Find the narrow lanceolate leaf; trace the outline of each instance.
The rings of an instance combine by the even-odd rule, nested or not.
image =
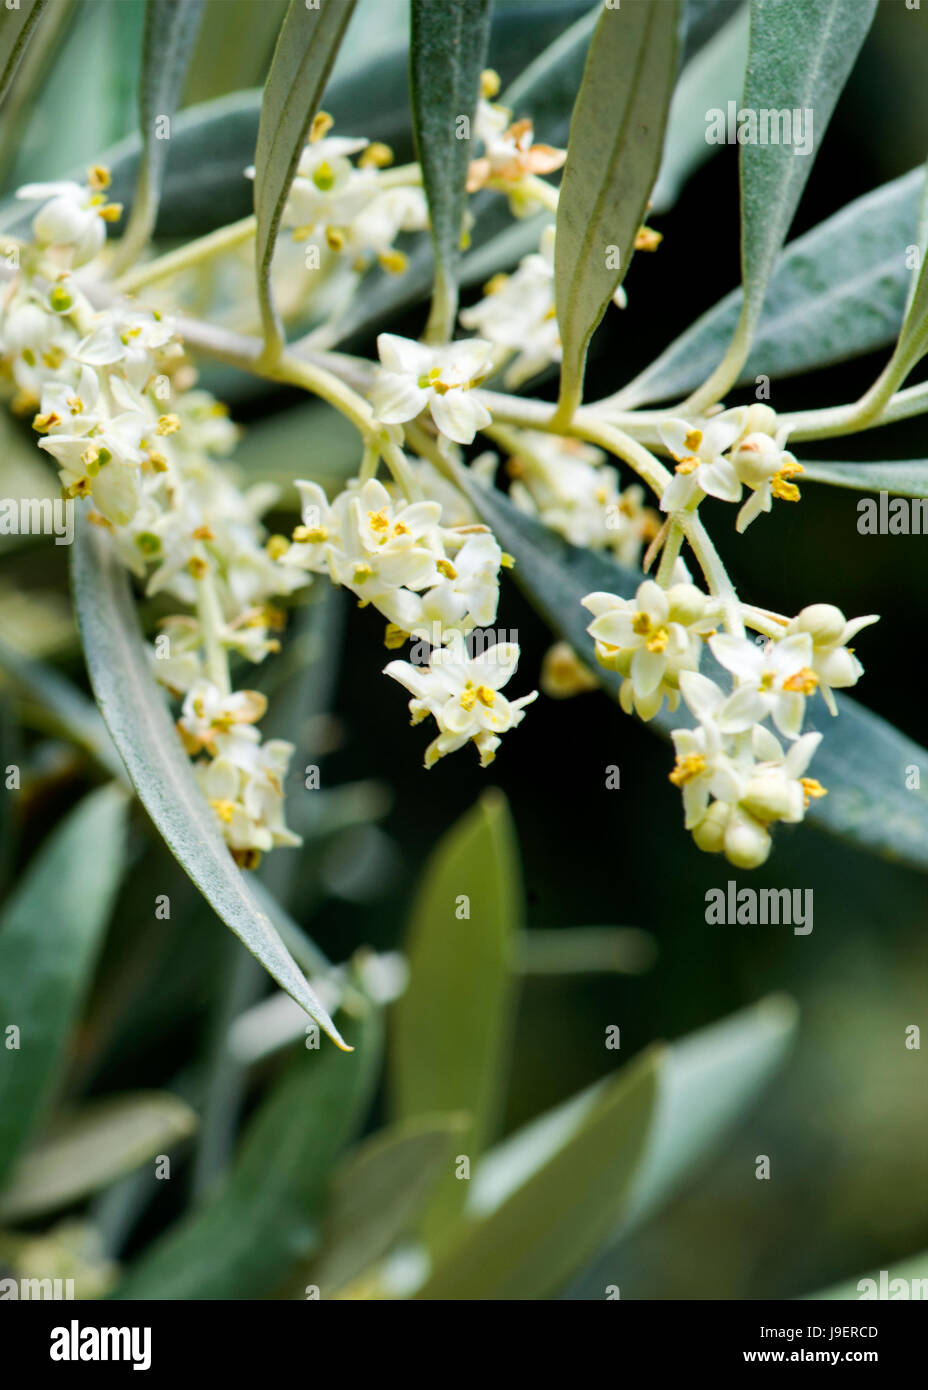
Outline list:
[[[836,104],[872,22],[877,0],[780,0],[751,0],[751,27],[744,94],[736,125],[739,142],[742,238],[742,278],[745,294],[741,315],[730,348],[712,376],[693,397],[693,409],[713,403],[729,389],[743,366],[759,319],[771,275]],[[715,136],[729,139],[728,112]]]
[[[919,198],[924,176],[920,167],[856,200],[788,245],[776,265],[751,351],[734,384],[745,385],[762,374],[776,380],[871,352],[892,343],[901,325],[910,276],[904,248],[915,243]],[[624,409],[688,393],[703,380],[723,353],[745,308],[741,289],[729,293],[675,340],[652,364],[612,399]]]
[[[873,463],[817,462],[803,461],[802,482],[811,481],[853,490],[875,493],[885,492],[895,496],[919,498],[928,498],[928,460],[905,460]]]
[[[825,797],[812,802],[805,819],[862,849],[928,872],[928,789],[908,789],[906,769],[928,763],[928,751],[850,697],[837,693],[838,718],[829,716],[818,696],[809,706],[809,725],[825,735],[816,753],[811,773],[829,790]],[[456,478],[505,551],[515,557],[514,579],[553,630],[570,644],[608,692],[617,697],[621,678],[597,665],[593,642],[586,631],[590,616],[580,602],[586,594],[600,589],[631,598],[643,578],[640,572],[618,564],[603,554],[572,546],[534,518],[519,511],[503,494],[478,484],[462,468]],[[682,705],[674,715],[664,712],[646,725],[663,736],[692,722]],[[701,670],[725,688],[729,678],[705,651]],[[866,664],[866,635],[857,641],[858,654]]]
[[[682,187],[691,174],[718,149],[706,141],[706,113],[715,110],[728,110],[728,101],[740,98],[747,55],[750,9],[743,3],[685,67],[674,91],[669,113],[663,158],[652,198],[652,212],[659,213],[672,207]]]
[[[130,265],[147,243],[155,227],[173,120],[202,17],[204,0],[147,0],[143,41],[139,102],[140,127],[143,151],[130,220],[118,254],[121,266]]]
[[[452,336],[457,308],[456,268],[463,236],[467,173],[471,151],[471,129],[479,92],[480,73],[484,66],[493,0],[412,0],[411,15],[410,83],[415,144],[428,203],[435,260],[434,296],[426,337],[433,341],[447,341]]]
[[[0,8],[0,102],[1,104],[18,68],[47,0],[21,0],[13,9],[5,4]]]
[[[0,919],[0,1018],[5,1029],[17,1028],[16,1046],[10,1046],[10,1033],[0,1051],[0,1187],[41,1117],[58,1073],[70,1030],[80,1008],[123,870],[127,796],[116,787],[108,787],[89,794],[42,846]]]
[[[165,1152],[190,1135],[196,1127],[196,1114],[178,1097],[165,1092],[143,1092],[91,1102],[58,1126],[43,1142],[25,1154],[0,1202],[0,1221],[17,1222],[70,1205],[131,1172],[156,1155]]]
[[[106,533],[80,517],[72,553],[72,588],[92,687],[105,722],[140,799],[166,843],[211,906],[279,984],[309,1013],[341,1048],[346,1045],[284,945],[266,913],[259,908],[219,832],[172,723],[162,695],[149,670],[149,656],[139,628],[127,576],[113,554]]]
[[[126,1299],[247,1299],[267,1297],[288,1281],[293,1269],[319,1248],[321,1215],[331,1170],[340,1152],[362,1125],[377,1077],[380,1058],[380,1016],[372,1006],[349,1031],[355,1050],[347,1059],[328,1048],[321,1052],[301,1047],[251,1121],[230,1174],[196,1213],[173,1226],[131,1270],[116,1296]]]
[[[556,309],[563,349],[560,408],[569,414],[581,399],[585,358],[591,337],[625,275],[660,165],[666,121],[676,73],[680,5],[676,1],[627,0],[620,8],[604,8],[594,31],[570,127],[568,152],[558,205],[555,263]]]
[[[733,1124],[782,1063],[793,1041],[796,1007],[787,999],[773,997],[675,1044],[654,1048],[617,1073],[529,1124],[487,1155],[471,1183],[469,1213],[459,1235],[416,1296],[421,1299],[544,1299],[556,1294],[601,1248],[629,1232],[669,1197]]]
[[[467,1111],[472,1120],[461,1142],[461,1151],[475,1157],[485,1144],[494,1123],[505,1072],[506,1024],[512,1001],[512,976],[521,908],[521,882],[515,833],[506,803],[499,792],[487,792],[440,842],[428,864],[414,907],[406,948],[411,982],[392,1012],[391,1088],[396,1118],[409,1119],[438,1112]],[[464,1200],[466,1186],[449,1170],[438,1184],[429,1212],[429,1233],[436,1236]]]
[[[282,325],[273,301],[271,285],[271,265],[282,216],[312,121],[318,111],[326,83],[354,5],[354,0],[322,0],[318,8],[309,8],[300,0],[292,0],[283,23],[264,90],[255,157],[254,204],[257,221],[256,248],[257,287],[266,343],[270,351],[279,351],[283,341]]]
[[[871,404],[884,404],[902,383],[928,350],[928,175],[924,179],[918,219],[917,240],[907,251],[907,255],[913,251],[918,261],[911,281],[903,325],[892,358],[867,397]]]

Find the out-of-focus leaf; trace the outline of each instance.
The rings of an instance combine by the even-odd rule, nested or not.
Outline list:
[[[745,385],[762,373],[776,380],[879,349],[892,341],[901,325],[909,274],[905,264],[904,247],[913,243],[923,171],[917,169],[858,199],[789,244],[777,263],[749,357],[736,382]],[[707,375],[731,338],[742,312],[743,296],[740,288],[724,297],[671,344],[652,364],[617,395],[616,402],[627,408],[688,393]]]
[[[592,973],[638,974],[648,969],[656,957],[656,946],[653,936],[639,929],[602,926],[563,929],[534,929],[523,934],[521,939],[520,968],[525,976],[561,976]]]
[[[206,0],[205,10],[188,70],[184,92],[184,103],[192,105],[260,85],[266,77],[276,39],[288,5],[288,0]]]
[[[533,1299],[551,1297],[612,1237],[626,1234],[674,1191],[682,1177],[698,1164],[780,1065],[789,1048],[795,1026],[795,1008],[790,1001],[774,998],[671,1046],[654,1047],[617,1074],[519,1131],[487,1156],[471,1187],[472,1217],[417,1295],[421,1299]]]
[[[0,1047],[0,1186],[41,1117],[57,1075],[72,1024],[81,1005],[123,869],[127,797],[119,788],[108,787],[89,794],[53,833],[37,855],[0,918],[0,1018],[5,1029],[14,1026],[19,1030],[18,1047]]]
[[[162,695],[150,671],[148,651],[142,638],[125,571],[116,560],[105,532],[80,516],[72,552],[72,586],[91,683],[106,725],[124,762],[132,784],[167,845],[215,911],[278,982],[341,1048],[344,1044],[337,1029],[317,999],[265,913],[260,910],[216,826],[170,718]]]
[[[465,187],[471,151],[470,124],[473,120],[488,42],[492,0],[446,0],[439,6],[427,0],[411,0],[410,86],[415,144],[430,213],[430,225],[435,258],[435,281],[432,310],[425,336],[441,343],[452,337],[457,310],[456,266],[459,259],[466,199]],[[466,132],[461,126],[461,117],[467,120]]]
[[[450,1161],[451,1141],[466,1127],[467,1117],[449,1116],[423,1117],[381,1130],[345,1157],[328,1199],[322,1237],[322,1251],[309,1272],[307,1282],[317,1285],[322,1298],[329,1298],[384,1255],[390,1246],[419,1215],[443,1165]]]
[[[620,1217],[645,1148],[654,1105],[663,1050],[654,1048],[591,1096],[578,1127],[527,1170],[520,1166],[519,1181],[492,1212],[462,1226],[416,1297],[427,1300],[529,1300],[549,1297],[596,1251]]]
[[[804,1301],[862,1301],[924,1298],[928,1287],[928,1250],[886,1270],[874,1270],[859,1279],[854,1279],[805,1296]],[[916,1287],[921,1290],[920,1294],[915,1292]]]
[[[137,124],[137,97],[145,0],[118,0],[114,3],[76,4],[68,20],[66,39],[53,54],[43,82],[41,101],[34,106],[19,137],[7,186],[15,188],[24,183],[67,177],[70,171],[80,182],[85,179],[88,165],[99,158],[101,152],[126,135]],[[26,223],[34,216],[38,205],[19,202],[15,208]],[[92,99],[88,99],[88,74],[104,74],[106,78],[94,84]],[[45,10],[36,39],[42,43],[47,22],[54,16]]]
[[[58,1126],[50,1136],[24,1156],[0,1202],[0,1220],[11,1222],[25,1220],[71,1204],[138,1168],[143,1163],[187,1138],[196,1128],[196,1115],[185,1102],[171,1093],[151,1091],[118,1096],[90,1102]]]
[[[142,65],[139,92],[139,117],[143,152],[129,221],[117,254],[118,260],[124,266],[132,264],[149,240],[156,222],[170,131],[203,12],[203,0],[147,0],[142,51]]]
[[[3,110],[4,134],[3,147],[0,151],[0,187],[4,182],[6,173],[13,164],[26,121],[45,82],[70,20],[74,0],[45,0],[42,22],[32,33],[13,81],[5,97],[0,97]],[[0,15],[0,26],[4,22]]]
[[[569,412],[581,399],[585,359],[590,339],[627,270],[660,164],[667,113],[675,78],[680,5],[672,0],[654,6],[643,0],[628,0],[620,9],[603,9],[593,34],[573,115],[558,207],[555,270],[557,316],[563,348],[560,405]]]
[[[681,189],[693,172],[718,149],[706,141],[706,112],[715,109],[727,110],[727,101],[740,99],[746,62],[750,11],[746,4],[739,7],[686,66],[674,91],[668,117],[663,158],[651,201],[654,214],[666,211],[674,204]]]
[[[284,333],[273,301],[270,280],[271,263],[283,212],[312,120],[317,113],[328,77],[355,2],[346,0],[309,9],[298,0],[292,0],[280,33],[264,91],[255,157],[254,206],[257,219],[256,250],[257,285],[266,342],[270,346],[281,346]]]
[[[512,1007],[514,954],[521,910],[521,882],[516,837],[505,800],[498,791],[487,792],[438,845],[427,866],[416,898],[406,949],[410,967],[410,984],[393,1009],[391,1020],[390,1083],[394,1114],[401,1120],[442,1112],[467,1111],[472,1124],[461,1140],[462,1150],[473,1158],[485,1146],[494,1123],[505,1071],[506,1030]],[[435,1238],[464,1201],[466,1185],[449,1173],[438,1186],[429,1208],[428,1232]]]
[[[908,789],[907,768],[928,766],[928,751],[854,700],[838,693],[839,718],[832,719],[817,700],[810,709],[811,720],[826,734],[815,754],[813,774],[828,790],[828,795],[811,803],[805,818],[861,849],[928,871],[928,788]],[[629,598],[635,593],[643,575],[598,553],[574,547],[532,517],[520,511],[498,491],[477,484],[463,469],[457,479],[504,549],[515,557],[514,578],[551,628],[568,643],[615,699],[622,678],[597,665],[593,642],[585,630],[591,618],[580,600],[591,591],[606,590]],[[665,711],[646,726],[663,735],[692,722],[684,706],[672,715]],[[706,650],[701,670],[725,687],[728,678]]]
[[[928,460],[905,460],[901,461],[855,463],[833,462],[803,462],[802,482],[811,481],[860,491],[875,492],[885,491],[896,496],[920,498],[928,497]]]
[[[850,7],[842,0],[751,0],[750,38],[742,107],[758,124],[755,139],[739,145],[741,204],[743,306],[733,340],[722,362],[694,398],[694,404],[709,405],[726,392],[744,366],[767,292],[769,281],[833,111],[872,22],[878,0],[858,0]],[[765,137],[759,125],[762,111],[777,123],[780,112],[801,113],[802,132],[791,129],[791,143],[782,143],[779,124]]]
[[[0,638],[0,669],[10,680],[16,690],[48,714],[56,727],[78,746],[84,748],[95,761],[121,780],[125,780],[125,770],[95,706],[75,687],[52,667],[23,656]]]
[[[13,8],[4,5],[0,12],[0,102],[1,104],[14,77],[45,6],[47,0],[22,0]]]
[[[380,1054],[380,1018],[372,1007],[348,1032],[356,1050],[347,1058],[329,1047],[320,1052],[301,1048],[252,1119],[231,1172],[200,1209],[168,1231],[130,1271],[115,1295],[122,1299],[213,1300],[260,1298],[285,1282],[292,1267],[318,1248],[320,1212],[332,1164],[364,1119],[376,1079]]]

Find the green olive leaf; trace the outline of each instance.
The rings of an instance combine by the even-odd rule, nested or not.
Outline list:
[[[273,299],[271,284],[271,265],[284,209],[313,118],[317,114],[328,77],[354,6],[354,0],[323,0],[318,8],[309,8],[299,0],[291,0],[277,43],[263,95],[255,156],[254,207],[257,220],[256,249],[257,286],[266,343],[271,352],[279,350],[283,342],[283,329]]]
[[[559,409],[569,415],[581,399],[585,359],[591,337],[627,270],[660,166],[666,122],[676,73],[680,5],[674,0],[655,5],[643,0],[627,0],[619,9],[604,8],[593,34],[571,123],[567,157],[558,202],[555,271],[557,317],[563,349]]]
[[[258,904],[219,833],[170,718],[164,699],[152,675],[126,572],[116,559],[105,532],[80,516],[71,556],[73,593],[91,684],[104,720],[139,797],[166,844],[215,911],[274,978],[341,1048],[347,1047],[327,1012],[321,1005],[266,914]]]

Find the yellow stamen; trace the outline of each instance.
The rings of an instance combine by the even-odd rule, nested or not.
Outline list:
[[[308,140],[311,145],[317,143],[325,137],[334,125],[334,119],[330,114],[324,111],[319,111],[314,117],[310,128]]]
[[[677,758],[674,769],[669,775],[669,779],[676,787],[681,787],[705,772],[706,768],[706,759],[702,754],[692,753]]]
[[[819,679],[815,672],[807,667],[803,667],[783,682],[783,690],[808,695],[812,694],[819,684]]]

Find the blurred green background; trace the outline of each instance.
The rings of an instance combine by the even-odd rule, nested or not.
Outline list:
[[[323,787],[368,783],[357,823],[294,853],[295,915],[334,960],[364,943],[386,951],[401,944],[417,872],[441,833],[491,784],[505,790],[518,829],[531,928],[631,925],[652,933],[658,955],[647,973],[527,980],[519,1008],[504,1129],[508,1131],[611,1069],[617,1058],[602,1047],[605,1026],[620,1025],[624,1060],[655,1039],[679,1037],[775,990],[792,994],[800,1004],[799,1044],[789,1064],[710,1164],[660,1216],[576,1283],[568,1296],[599,1298],[606,1283],[619,1283],[623,1298],[783,1298],[807,1293],[928,1248],[928,1090],[923,1053],[904,1048],[907,1025],[928,1026],[928,902],[924,877],[845,847],[810,827],[779,827],[773,854],[750,884],[814,890],[814,932],[799,938],[783,927],[707,926],[704,893],[740,874],[694,848],[682,827],[678,792],[668,783],[669,748],[597,694],[537,703],[486,773],[467,750],[427,773],[420,767],[425,731],[408,729],[404,696],[379,676],[386,659],[376,618],[342,603],[317,672],[334,686],[311,725],[286,729],[301,751],[323,750]],[[857,643],[867,674],[856,695],[918,742],[928,742],[918,650],[925,599],[925,537],[859,537],[854,492],[807,486],[799,506],[778,505],[741,539],[722,504],[707,504],[707,521],[744,598],[791,613],[808,602],[836,602],[849,616],[878,611],[884,620]],[[134,868],[118,905],[74,1074],[90,1091],[167,1084],[210,1040],[216,984],[239,951],[137,820],[133,835]],[[636,259],[626,282],[630,306],[599,339],[587,390],[595,398],[629,378],[738,280],[737,151],[725,148],[692,178],[675,210],[653,222],[665,237],[657,256]],[[923,63],[928,15],[882,0],[872,34],[836,112],[793,229],[795,236],[857,196],[924,161],[928,146]],[[63,173],[128,133],[135,123],[133,71],[142,7],[136,0],[95,0],[64,28],[42,103],[5,169],[5,184]],[[84,679],[66,602],[66,551],[6,538],[0,551],[0,634]],[[85,785],[86,769],[64,744],[42,738],[34,720],[20,719],[7,698],[2,762],[22,761],[29,774],[14,828],[4,837],[4,873],[13,874]],[[272,0],[229,0],[212,8],[213,40],[206,37],[187,95],[195,101],[262,80],[281,7]],[[250,426],[250,449],[299,474],[327,471],[315,434],[286,422],[302,405],[292,393],[233,398],[233,413]],[[883,355],[775,386],[771,404],[781,410],[849,402],[873,380]],[[918,420],[816,450],[816,458],[928,458],[928,426]],[[534,687],[550,636],[511,584],[504,587],[498,625],[517,631],[523,652],[515,693]],[[537,30],[539,49],[586,6],[526,2],[497,6]],[[167,883],[188,904],[165,930],[149,921],[147,885]],[[244,8],[267,16],[266,52],[242,52],[233,15]],[[173,1214],[174,1197],[164,1193],[151,1205],[128,1246],[136,1249]],[[75,87],[81,50],[108,76],[88,92]],[[356,125],[338,133],[381,136],[360,109]],[[353,56],[377,36],[355,21]],[[771,1181],[755,1180],[755,1157],[770,1155]],[[621,789],[605,790],[605,768],[621,768]],[[817,701],[810,725],[827,733],[828,715]],[[398,331],[418,332],[422,308],[411,312]],[[506,76],[509,59],[504,47],[489,57]],[[403,5],[396,5],[395,42],[403,42]]]

